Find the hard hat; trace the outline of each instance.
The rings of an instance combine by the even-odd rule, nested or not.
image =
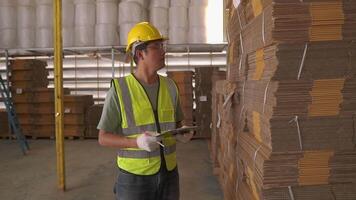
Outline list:
[[[127,43],[126,52],[129,52],[132,47],[133,43],[138,42],[146,42],[156,40],[167,40],[167,38],[163,37],[156,27],[155,27],[151,24],[148,22],[142,22],[137,24],[129,31],[127,39]]]

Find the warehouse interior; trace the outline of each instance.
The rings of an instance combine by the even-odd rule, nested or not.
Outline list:
[[[116,160],[117,149],[99,146],[97,126],[102,114],[104,101],[112,80],[133,73],[136,68],[127,58],[125,51],[130,29],[140,22],[147,21],[156,26],[162,35],[169,38],[165,47],[165,67],[159,70],[159,74],[173,79],[179,91],[179,100],[184,115],[183,126],[198,126],[191,141],[177,144],[177,159],[180,178],[180,200],[213,200],[356,200],[356,1],[346,0],[120,0],[0,0],[0,71],[1,75],[0,118],[0,199],[26,199],[30,200],[61,199],[114,199],[113,187],[118,171]]]

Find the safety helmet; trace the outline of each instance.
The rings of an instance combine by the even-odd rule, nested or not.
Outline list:
[[[128,52],[131,50],[133,43],[138,42],[146,42],[156,40],[167,40],[168,38],[163,37],[156,27],[155,27],[151,24],[148,22],[141,22],[137,24],[129,31],[127,39],[127,43],[126,52]]]

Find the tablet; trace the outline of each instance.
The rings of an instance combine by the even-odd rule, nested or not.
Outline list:
[[[190,131],[195,130],[199,127],[197,126],[184,126],[182,127],[170,130],[167,130],[157,134],[156,137],[159,137],[164,135],[168,133],[171,133],[172,135],[181,134],[185,134]]]

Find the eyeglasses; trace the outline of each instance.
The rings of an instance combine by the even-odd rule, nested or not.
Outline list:
[[[147,48],[149,48],[157,50],[164,50],[165,52],[166,48],[166,44],[161,42],[157,43],[152,43],[147,46]]]

